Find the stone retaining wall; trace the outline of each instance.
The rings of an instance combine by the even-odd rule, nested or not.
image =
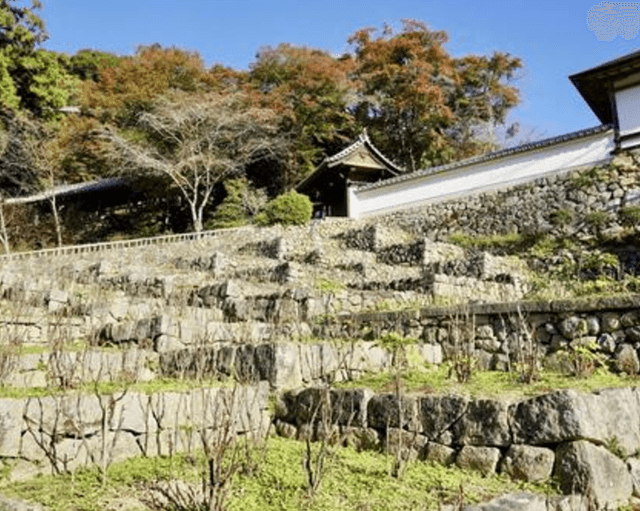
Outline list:
[[[344,390],[321,388],[308,388],[284,393],[276,412],[276,426],[280,434],[301,439],[339,441],[361,448],[384,449],[407,459],[419,459],[481,471],[485,475],[501,472],[521,481],[541,482],[555,476],[562,492],[589,495],[598,509],[626,503],[632,495],[640,496],[640,390],[627,388],[609,389],[589,394],[566,390],[514,402],[491,398],[472,398],[460,395],[413,395],[375,394],[368,389]]]
[[[621,228],[619,215],[620,207],[637,204],[640,194],[640,184],[637,161],[630,155],[619,155],[608,167],[540,178],[530,183],[486,193],[470,195],[462,198],[397,212],[384,214],[384,221],[387,228],[395,226],[434,240],[445,241],[450,234],[461,232],[476,235],[504,234],[513,232],[526,233],[537,233],[553,231],[561,235],[569,231],[578,235],[595,235],[603,231],[616,231]],[[590,214],[603,211],[607,213],[607,217],[596,225],[587,220]],[[560,211],[563,218],[557,217]]]
[[[510,367],[524,351],[536,349],[540,357],[553,359],[558,353],[586,346],[611,361],[620,369],[633,374],[640,372],[639,352],[640,346],[640,295],[631,295],[624,297],[608,298],[579,301],[526,302],[516,303],[473,304],[463,307],[443,307],[393,312],[346,314],[327,318],[313,329],[316,336],[328,338],[337,337],[378,338],[392,331],[415,339],[422,345],[442,347],[445,361],[462,346],[474,355],[482,368],[504,370]]]
[[[141,455],[166,455],[202,448],[202,433],[208,442],[222,441],[223,435],[242,435],[265,434],[270,420],[267,410],[269,392],[266,384],[232,388],[202,388],[189,391],[148,394],[130,391],[113,395],[102,395],[73,393],[36,398],[12,399],[0,399],[0,468],[5,468],[12,480],[24,479],[40,474],[63,472],[90,465],[101,465],[103,459],[110,463]]]

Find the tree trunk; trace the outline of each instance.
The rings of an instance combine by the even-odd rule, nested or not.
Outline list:
[[[3,247],[6,254],[10,253],[10,248],[8,236],[8,232],[6,226],[4,211],[4,199],[0,199],[0,232],[1,230],[0,236]]]
[[[196,207],[196,204],[190,200],[189,202],[192,218],[193,230],[196,232],[200,232],[203,228],[201,215],[197,214],[199,213]]]
[[[51,194],[50,202],[51,204],[53,215],[56,233],[57,242],[57,246],[60,247],[62,246],[62,237],[61,226],[55,195]]]

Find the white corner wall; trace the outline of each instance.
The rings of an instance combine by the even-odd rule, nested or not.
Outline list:
[[[528,182],[547,175],[563,173],[575,168],[607,161],[615,147],[613,130],[606,131],[541,148],[510,155],[479,163],[464,166],[424,176],[417,176],[393,183],[372,187],[350,188],[348,192],[348,206],[349,216],[354,218],[393,211],[456,198],[471,194],[489,191]]]

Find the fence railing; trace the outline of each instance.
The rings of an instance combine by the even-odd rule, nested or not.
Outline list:
[[[0,255],[0,261],[5,260],[15,260],[55,256],[70,255],[104,251],[118,249],[174,243],[185,241],[195,241],[207,238],[215,237],[221,234],[242,230],[243,228],[230,228],[161,236],[141,238],[108,242],[103,242],[88,244],[64,246],[33,251],[12,253]]]

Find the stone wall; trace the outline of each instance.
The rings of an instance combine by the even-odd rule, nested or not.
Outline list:
[[[531,183],[443,202],[439,202],[422,207],[385,214],[369,222],[380,222],[383,217],[386,227],[396,226],[434,240],[446,241],[447,237],[453,233],[462,232],[472,235],[487,235],[513,233],[537,233],[551,231],[561,234],[569,231],[578,235],[595,235],[602,231],[617,232],[621,227],[618,213],[621,207],[637,204],[640,196],[640,177],[637,164],[633,157],[625,154],[617,157],[609,167],[540,178]],[[596,226],[587,220],[590,214],[601,211],[608,213],[608,218]],[[562,219],[557,218],[558,212],[562,212]]]
[[[25,479],[41,473],[56,473],[92,465],[101,466],[103,459],[110,463],[141,455],[165,455],[202,448],[202,432],[208,441],[216,442],[214,435],[241,435],[265,434],[270,418],[267,411],[269,393],[267,384],[229,388],[200,388],[189,391],[148,394],[130,391],[113,395],[84,394],[76,392],[37,398],[11,399],[0,399],[0,468],[6,468],[12,480]]]
[[[507,370],[513,362],[520,362],[519,358],[524,351],[535,349],[540,357],[552,362],[561,352],[570,352],[585,346],[612,362],[613,366],[632,374],[640,372],[639,352],[640,346],[640,295],[586,300],[481,304],[472,304],[462,307],[440,307],[394,312],[347,314],[329,318],[314,327],[314,334],[325,338],[349,336],[359,338],[378,338],[393,331],[415,339],[422,345],[441,347],[446,361],[463,344],[477,359],[480,367],[487,369]]]
[[[301,389],[284,394],[276,412],[276,426],[280,434],[300,439],[325,440],[341,442],[363,449],[370,448],[387,450],[406,459],[418,459],[480,471],[486,475],[499,472],[524,481],[541,482],[555,476],[563,493],[589,495],[597,509],[611,509],[640,493],[640,390],[625,388],[603,390],[589,395],[569,390],[556,392],[515,402],[491,398],[472,398],[460,395],[415,395],[375,394],[369,390],[330,390],[326,387]]]

